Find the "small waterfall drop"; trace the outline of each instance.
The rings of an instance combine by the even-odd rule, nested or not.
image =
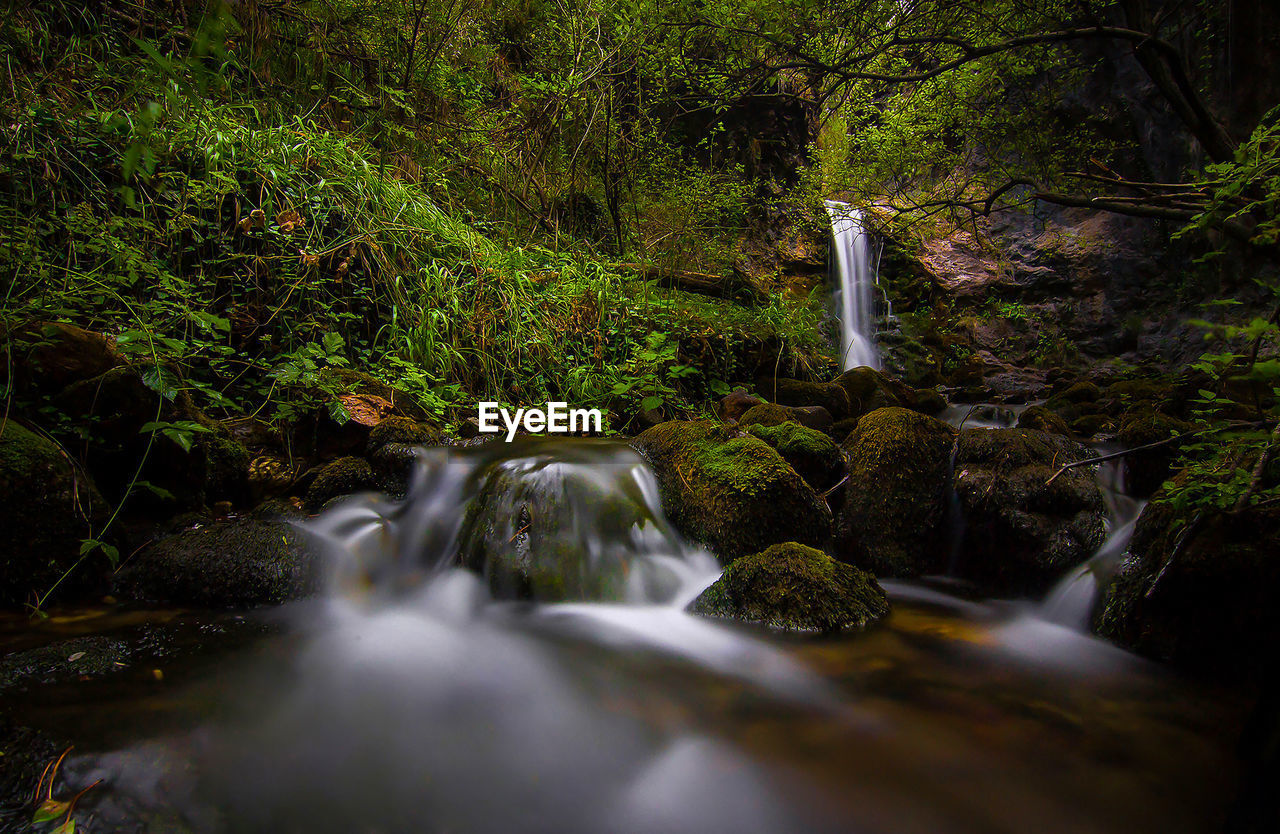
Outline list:
[[[881,365],[874,329],[874,290],[877,280],[877,265],[871,251],[871,237],[863,225],[861,211],[841,202],[827,201],[825,205],[832,222],[833,246],[833,271],[837,287],[836,300],[841,326],[842,365],[845,370],[863,366],[879,369]]]
[[[1146,502],[1134,498],[1127,493],[1124,477],[1123,461],[1108,461],[1100,466],[1098,478],[1108,510],[1109,530],[1103,543],[1092,557],[1069,573],[1056,584],[1040,605],[1037,614],[1042,620],[1079,631],[1088,631],[1090,622],[1100,589],[1117,568],[1132,538],[1137,521]]]

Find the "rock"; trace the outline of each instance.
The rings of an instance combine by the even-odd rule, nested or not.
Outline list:
[[[367,446],[367,453],[373,454],[385,445],[396,444],[415,446],[437,445],[440,441],[440,431],[432,425],[404,417],[392,416],[384,419],[370,430]]]
[[[706,421],[674,421],[654,427],[636,437],[632,444],[648,459],[657,474],[664,510],[677,528],[689,538],[707,544],[725,563],[773,544],[790,541],[822,547],[831,534],[831,514],[824,502],[777,452],[761,440]]]
[[[1066,422],[1054,412],[1043,406],[1031,406],[1024,410],[1019,416],[1016,427],[1037,431],[1041,431],[1068,437],[1072,436],[1070,428]]]
[[[248,485],[252,502],[257,504],[267,499],[284,496],[293,484],[298,474],[293,465],[284,458],[274,455],[260,455],[250,461],[248,473]]]
[[[1164,446],[1128,454],[1125,459],[1126,475],[1126,485],[1131,494],[1138,496],[1150,496],[1172,475],[1172,463],[1178,452],[1178,443],[1170,443]],[[1177,435],[1185,435],[1193,431],[1193,424],[1156,412],[1147,411],[1128,414],[1121,419],[1118,439],[1125,448],[1131,449],[1165,440]]]
[[[1063,391],[1055,394],[1049,398],[1046,404],[1051,410],[1059,410],[1060,406],[1070,403],[1093,403],[1101,398],[1102,392],[1097,384],[1087,381],[1075,383]]]
[[[913,408],[917,406],[915,391],[900,381],[870,367],[859,367],[844,372],[832,382],[844,389],[849,398],[850,404],[849,416],[858,417],[880,408],[895,407]]]
[[[90,478],[80,471],[56,444],[11,420],[0,422],[0,606],[17,606],[48,590],[78,561],[81,542],[100,532],[110,511]],[[74,571],[60,587],[62,593],[81,591],[101,582],[108,568],[107,560],[98,550]]]
[[[820,406],[808,407],[783,406],[769,403],[754,406],[743,414],[739,422],[743,428],[753,425],[773,426],[792,421],[806,427],[824,432],[834,424],[830,413]]]
[[[1069,569],[1082,563],[1098,549],[1105,535],[1105,509],[1094,466],[1066,470],[1047,484],[1061,465],[1093,456],[1089,449],[1061,435],[1020,429],[966,430],[959,437],[955,468],[955,487],[964,515],[964,535],[956,571],[994,593],[1035,595],[1043,593]]]
[[[174,605],[188,605],[212,608],[241,608],[280,603],[306,596],[317,590],[318,569],[302,534],[290,523],[255,520],[222,521],[165,538],[130,560],[116,575],[112,591],[122,599]]]
[[[838,482],[845,470],[844,461],[839,448],[827,435],[792,422],[787,422],[771,427],[753,425],[748,428],[749,433],[763,440],[771,446],[816,490],[823,491]]]
[[[1083,438],[1091,438],[1101,432],[1115,430],[1115,421],[1106,414],[1088,414],[1072,420],[1070,426],[1073,433]]]
[[[940,393],[931,388],[914,389],[915,401],[914,410],[930,416],[936,416],[947,409],[947,401]]]
[[[1095,630],[1101,635],[1138,652],[1192,670],[1227,674],[1233,677],[1257,677],[1274,661],[1276,645],[1280,645],[1280,539],[1280,509],[1272,507],[1235,514],[1208,514],[1187,536],[1189,519],[1157,494],[1141,515],[1126,558],[1104,595]]]
[[[882,408],[865,415],[842,445],[849,460],[849,477],[836,528],[836,554],[842,559],[872,571],[878,576],[911,576],[940,571],[946,567],[947,552],[943,534],[950,480],[950,460],[956,431],[939,420],[902,408]]]
[[[821,406],[830,414],[833,420],[839,420],[850,416],[850,398],[842,386],[834,383],[819,383],[772,377],[761,377],[756,383],[758,391],[765,397],[780,405],[799,407]]]
[[[889,600],[873,576],[851,565],[835,561],[820,550],[790,542],[772,546],[761,552],[740,558],[728,567],[722,576],[692,603],[689,610],[703,615],[761,625],[783,632],[829,633],[862,628],[886,615],[889,610]]]
[[[855,429],[860,418],[847,418],[833,424],[825,433],[837,442],[843,442],[848,436]]]
[[[766,402],[759,397],[744,391],[736,390],[722,398],[717,409],[717,413],[721,420],[728,422],[736,422],[751,408]]]
[[[0,659],[0,691],[20,686],[82,680],[105,675],[118,670],[130,656],[126,643],[100,635],[92,635],[58,642],[8,654]]]
[[[333,461],[321,468],[316,474],[307,489],[305,503],[310,510],[317,511],[334,498],[359,492],[377,489],[380,484],[368,460],[359,457],[347,456]]]
[[[124,359],[118,351],[113,338],[61,322],[37,322],[9,333],[12,349],[11,361],[18,390],[30,389],[46,393],[54,393],[75,382],[99,376],[124,363]],[[10,362],[4,362],[0,373],[8,373]]]

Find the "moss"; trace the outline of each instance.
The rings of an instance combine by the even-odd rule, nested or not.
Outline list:
[[[1171,466],[1178,450],[1176,442],[1164,446],[1133,453],[1126,457],[1127,486],[1134,495],[1149,495],[1155,492],[1172,474]],[[1121,419],[1118,438],[1125,447],[1131,449],[1166,440],[1176,435],[1185,435],[1194,429],[1191,423],[1151,411],[1136,411],[1126,415]]]
[[[681,532],[708,545],[726,562],[776,543],[790,540],[820,546],[830,534],[831,512],[814,491],[774,449],[758,438],[738,433],[709,421],[675,421],[657,425],[638,436],[632,443],[651,462],[658,477],[664,510]]]
[[[1050,397],[1046,404],[1051,409],[1057,411],[1063,405],[1071,403],[1092,403],[1101,398],[1102,392],[1097,384],[1087,381],[1082,381],[1072,385],[1063,391]]]
[[[1079,417],[1071,421],[1070,427],[1075,434],[1083,438],[1090,438],[1101,432],[1113,430],[1115,426],[1115,419],[1105,414],[1087,414]]]
[[[860,416],[881,408],[892,407],[914,408],[917,404],[915,391],[900,381],[872,368],[860,367],[846,371],[836,378],[832,383],[843,388],[850,399],[850,416]]]
[[[781,631],[829,633],[864,627],[888,614],[889,604],[885,593],[871,575],[848,564],[836,562],[820,550],[790,542],[774,545],[761,552],[741,558],[728,567],[721,578],[700,595],[690,607],[695,613],[757,624]]]
[[[939,420],[902,408],[883,408],[865,415],[842,445],[848,456],[850,476],[837,528],[837,552],[848,561],[870,569],[878,575],[907,576],[939,570],[946,564],[945,547],[940,544],[946,513],[951,453],[956,431]]]
[[[1065,420],[1051,410],[1043,406],[1031,406],[1023,411],[1019,416],[1017,427],[1032,430],[1041,431],[1068,437],[1071,437],[1071,430]]]
[[[772,403],[763,403],[747,409],[738,422],[745,428],[752,425],[771,426],[777,426],[789,421],[795,421],[790,408]]]
[[[247,501],[250,454],[245,446],[220,433],[216,433],[200,443],[205,459],[205,498],[207,503],[225,500],[240,506]]]
[[[429,424],[420,422],[407,417],[393,416],[384,419],[372,428],[369,435],[367,447],[368,452],[372,453],[389,444],[398,444],[412,446],[421,446],[438,444],[440,440],[440,431]]]
[[[378,481],[369,462],[363,458],[348,456],[333,461],[319,471],[306,491],[306,504],[310,510],[317,510],[333,498],[376,488]]]
[[[748,431],[774,448],[809,484],[817,489],[825,489],[838,480],[844,468],[843,458],[837,445],[826,434],[789,422],[770,427],[752,424]]]
[[[16,606],[28,600],[30,594],[47,591],[79,558],[80,543],[102,527],[107,514],[106,504],[92,483],[54,443],[14,421],[0,421],[0,533],[0,605]],[[101,580],[107,568],[106,559],[95,554],[60,588],[64,593],[84,590]]]
[[[1153,401],[1160,401],[1168,398],[1172,389],[1171,384],[1149,379],[1120,380],[1110,385],[1106,390],[1106,396],[1126,402],[1132,403],[1144,400]]]
[[[947,408],[947,400],[935,390],[930,388],[923,388],[914,390],[915,398],[915,405],[913,409],[923,414],[935,416]]]

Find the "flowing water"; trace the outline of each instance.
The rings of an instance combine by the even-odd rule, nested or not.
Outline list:
[[[861,211],[843,203],[827,201],[825,206],[832,221],[833,245],[833,270],[837,288],[835,296],[841,328],[841,345],[844,370],[866,365],[877,369],[881,367],[879,350],[875,340],[874,309],[877,278],[877,265],[873,256],[871,235],[864,228]]]
[[[405,501],[363,495],[334,508],[307,524],[331,566],[324,598],[249,617],[268,631],[179,660],[159,657],[110,677],[37,686],[4,696],[21,721],[75,739],[60,796],[103,780],[80,800],[81,831],[516,832],[1190,832],[1215,831],[1232,797],[1234,740],[1241,706],[1222,694],[1195,687],[1098,640],[1037,619],[1011,604],[963,601],[918,584],[886,583],[896,609],[886,623],[865,633],[817,640],[786,639],[685,614],[683,607],[718,574],[711,557],[674,534],[661,512],[652,473],[627,447],[607,442],[550,441],[461,452],[428,451]],[[173,612],[165,628],[223,629],[226,618]]]

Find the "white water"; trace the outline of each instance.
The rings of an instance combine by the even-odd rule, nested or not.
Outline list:
[[[877,279],[877,269],[871,252],[871,237],[863,226],[861,211],[843,203],[828,200],[825,205],[832,221],[834,270],[838,283],[836,299],[841,326],[842,361],[844,369],[866,366],[879,369],[881,365],[874,327],[874,295]]]
[[[1056,584],[1040,605],[1037,612],[1039,619],[1078,631],[1088,632],[1092,615],[1102,586],[1114,573],[1126,551],[1145,503],[1128,495],[1124,480],[1123,462],[1111,461],[1102,464],[1099,469],[1099,480],[1108,509],[1109,531],[1103,543],[1092,557],[1069,573]]]

